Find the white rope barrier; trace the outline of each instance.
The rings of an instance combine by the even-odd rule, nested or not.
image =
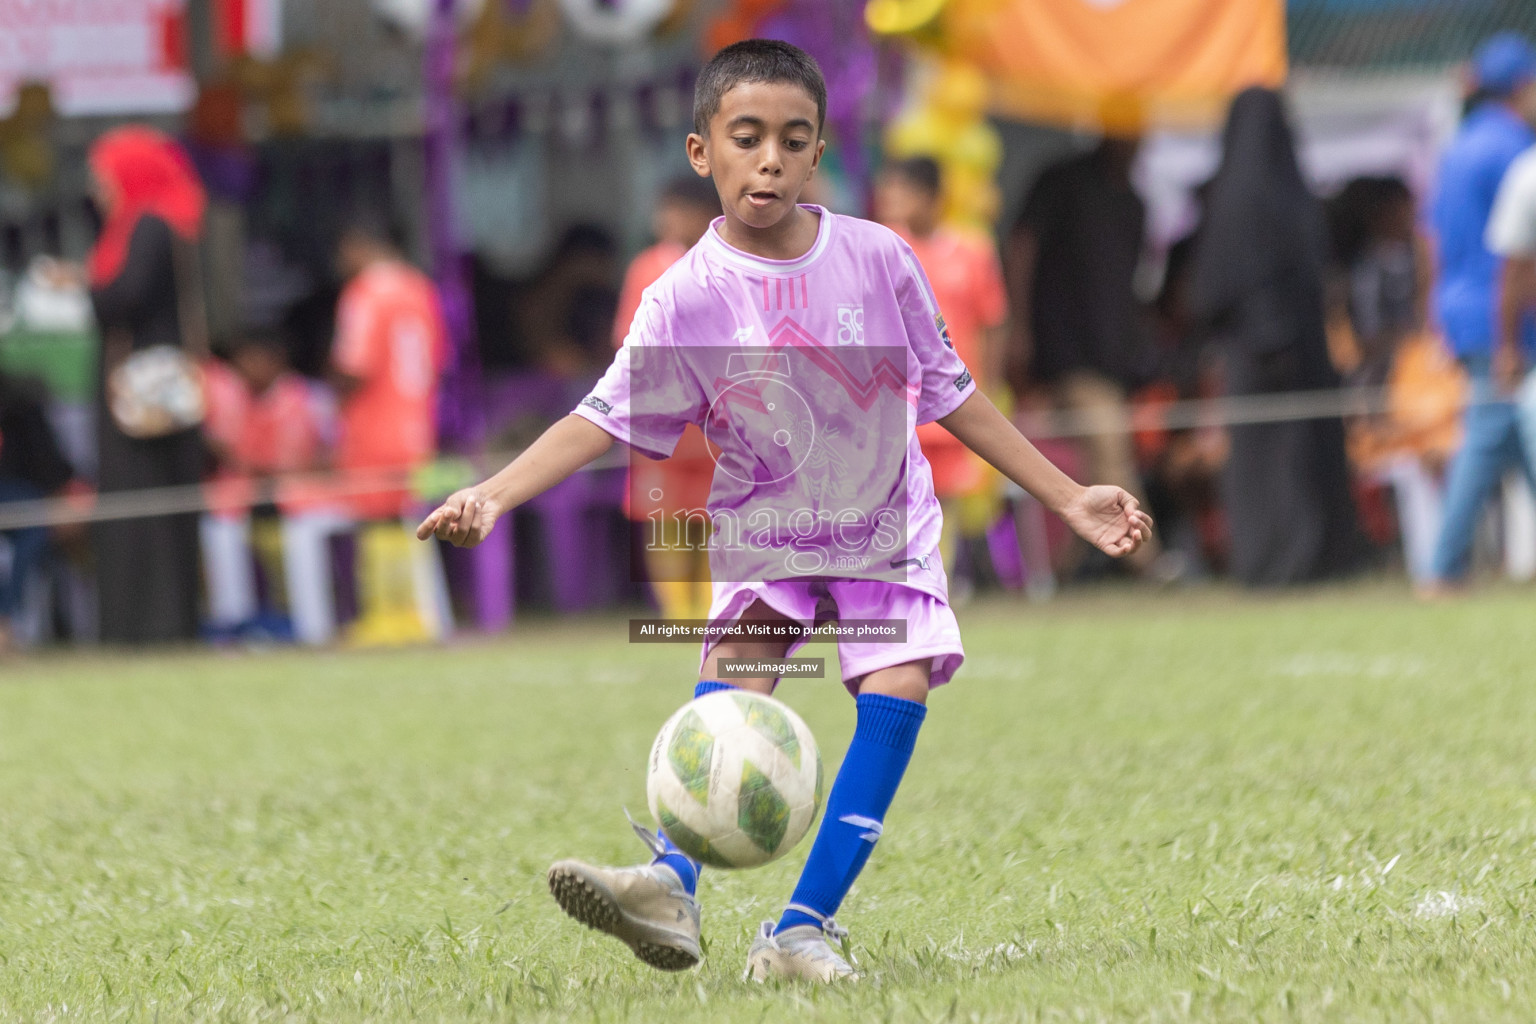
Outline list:
[[[1209,399],[1127,404],[1124,416],[1115,416],[1116,423],[1107,422],[1104,414],[1087,410],[1069,410],[1019,416],[1028,437],[1041,440],[1074,439],[1124,431],[1127,420],[1132,431],[1151,429],[1174,430],[1255,425],[1271,423],[1379,415],[1401,407],[1389,405],[1386,388],[1365,389],[1331,389]]]
[[[210,499],[226,481],[220,481],[99,493],[88,497],[70,496],[0,503],[0,531],[37,526],[57,526],[222,510],[231,506],[229,502]],[[395,466],[359,472],[308,472],[236,481],[251,488],[249,504],[262,505],[290,498],[306,503],[337,502],[380,494],[414,490],[414,481],[422,466]],[[627,464],[627,456],[620,450],[605,455],[585,469],[619,468]],[[519,453],[489,453],[473,461],[477,464],[501,466]]]
[[[1335,389],[1209,399],[1131,404],[1111,417],[1092,409],[1020,414],[1016,417],[1029,437],[1036,440],[1069,440],[1127,431],[1217,428],[1373,415],[1403,411],[1401,404],[1389,404],[1386,388],[1367,389]],[[226,506],[209,500],[218,485],[196,484],[101,493],[87,499],[77,496],[0,503],[0,530],[97,522],[212,511]],[[373,469],[365,473],[309,472],[250,481],[255,504],[266,504],[290,494],[322,494],[335,501],[412,489],[420,466]],[[518,452],[487,452],[469,461],[482,473],[506,465]],[[593,470],[623,467],[629,458],[620,446],[585,468]]]

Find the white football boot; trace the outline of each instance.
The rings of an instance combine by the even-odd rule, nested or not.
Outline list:
[[[693,968],[700,960],[700,905],[686,890],[675,871],[663,864],[648,864],[619,868],[599,867],[575,860],[561,860],[550,867],[548,874],[549,891],[567,914],[583,924],[613,936],[626,943],[641,961],[660,970],[677,971]],[[659,838],[638,824],[633,827],[649,848],[659,856],[664,850]]]
[[[762,982],[772,979],[826,983],[859,980],[861,976],[844,956],[848,951],[848,932],[840,927],[830,918],[822,918],[807,908],[792,904],[792,908],[819,918],[821,923],[796,926],[774,935],[776,921],[764,921],[750,948],[744,978]],[[841,954],[833,943],[842,949]]]

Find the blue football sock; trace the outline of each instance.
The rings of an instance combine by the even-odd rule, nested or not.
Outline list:
[[[657,834],[666,851],[653,859],[652,864],[663,864],[672,869],[678,876],[685,890],[691,895],[696,893],[701,868],[698,862],[694,861],[679,850],[663,832]]]
[[[687,892],[691,895],[696,893],[702,865],[687,856],[678,849],[664,833],[658,835],[666,851],[654,858],[652,864],[665,864],[677,874]],[[737,688],[730,684],[717,681],[701,681],[695,686],[694,697],[696,699],[712,692]]]
[[[921,703],[879,694],[864,694],[857,697],[857,722],[854,736],[828,798],[824,816],[790,905],[781,918],[775,932],[800,925],[818,924],[835,913],[865,864],[883,829],[883,820],[908,765],[927,708]]]

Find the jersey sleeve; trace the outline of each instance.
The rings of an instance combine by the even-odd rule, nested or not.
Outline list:
[[[708,406],[702,390],[684,360],[685,349],[672,343],[660,301],[649,291],[643,298],[630,329],[612,364],[591,392],[573,410],[625,444],[651,458],[665,459],[671,456],[688,423],[702,423]]]
[[[909,345],[922,371],[917,408],[917,423],[921,424],[941,419],[957,409],[976,388],[971,374],[955,351],[929,282],[912,250],[903,242],[898,242],[900,249],[900,264],[896,270],[896,295]]]
[[[1525,257],[1536,256],[1536,152],[1528,151],[1512,165],[1502,181],[1486,228],[1486,245],[1491,252],[1508,257]]]

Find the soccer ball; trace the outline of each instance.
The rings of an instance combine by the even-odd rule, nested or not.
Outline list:
[[[760,866],[788,852],[805,836],[819,811],[822,798],[822,772],[819,751],[810,730],[795,712],[773,698],[740,689],[710,693],[683,706],[663,725],[650,754],[647,783],[649,808],[668,838],[690,857],[714,867],[741,868]]]

